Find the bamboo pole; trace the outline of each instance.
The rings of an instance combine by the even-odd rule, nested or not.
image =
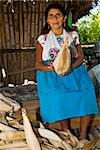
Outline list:
[[[19,9],[18,11],[19,5],[18,6],[19,2],[17,0],[16,2],[15,5],[16,3],[14,10],[14,25],[15,35],[15,39],[16,49],[19,49],[19,27],[18,20],[19,22],[18,17]]]
[[[7,13],[8,15],[7,6],[5,4],[3,7],[4,19],[5,23],[4,24],[5,29],[5,33],[2,34],[5,34],[6,38],[7,49],[8,48],[12,47],[11,46],[10,39],[9,26],[8,16]]]
[[[27,43],[27,26],[28,28],[27,19],[27,3],[23,3],[23,7],[24,19],[23,18],[24,22],[24,46],[27,47],[28,46]]]
[[[4,19],[3,6],[4,5],[0,5],[1,7],[1,12],[2,22],[1,35],[2,44],[2,48],[5,49],[7,48],[6,41],[6,35],[4,34],[5,32],[4,23],[5,25]]]
[[[16,46],[15,47],[15,42],[14,29],[13,18],[13,14],[11,10],[11,5],[9,5],[8,10],[9,22],[9,26],[10,34],[11,44],[10,48],[15,48]]]
[[[22,11],[23,8],[23,5],[22,4],[24,3],[20,2],[19,3],[19,28],[20,42],[20,48],[24,47],[23,46],[23,17],[22,13],[23,9]]]

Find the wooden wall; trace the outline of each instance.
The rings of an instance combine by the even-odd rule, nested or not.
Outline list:
[[[12,3],[2,2],[0,0],[0,79],[1,77],[1,68],[3,67],[6,71],[7,76],[5,80],[7,85],[9,83],[18,84],[23,83],[24,79],[27,78],[30,80],[35,80],[35,72],[32,68],[34,67],[35,56],[35,52],[34,43],[36,39],[40,33],[43,26],[44,20],[44,15],[45,3],[41,2],[34,2],[36,3],[30,2],[25,2],[17,1]]]
[[[31,2],[27,2],[15,1],[17,2],[9,3],[7,5],[7,2],[5,3],[0,2],[0,36],[0,49],[21,49],[24,47],[29,48],[27,47],[32,47],[37,37],[40,33],[43,26],[44,15],[45,3],[41,2],[37,2],[33,3]]]
[[[35,59],[35,49],[27,49],[23,50],[21,49],[15,50],[17,49],[10,50],[11,49],[7,50],[1,50],[0,55],[1,58],[3,62],[2,67],[5,69],[7,77],[4,80],[5,84],[11,83],[16,85],[17,84],[22,84],[24,81],[24,79],[33,80],[35,81],[35,71],[33,70]]]

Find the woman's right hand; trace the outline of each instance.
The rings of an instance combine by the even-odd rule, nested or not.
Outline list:
[[[45,71],[54,71],[54,69],[52,65],[48,64],[48,65],[42,63],[42,62],[38,62],[40,63],[35,64],[35,68],[34,69],[43,71],[47,72]]]

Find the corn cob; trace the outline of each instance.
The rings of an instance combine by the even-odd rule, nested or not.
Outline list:
[[[17,141],[19,142],[12,143],[1,145],[0,146],[0,150],[5,149],[16,148],[14,147],[18,148],[21,148],[27,146],[26,142],[22,141]]]
[[[17,130],[13,128],[2,123],[0,123],[0,131],[15,131]]]
[[[32,129],[30,122],[27,116],[26,110],[23,108],[22,110],[22,114],[24,127],[25,135],[27,143],[30,149],[31,150],[41,150],[39,142],[35,134]]]
[[[20,104],[10,98],[9,98],[5,96],[1,93],[0,94],[0,99],[1,99],[7,103],[7,104],[11,105],[14,109],[14,111],[18,111],[21,107]]]
[[[6,102],[1,99],[0,100],[0,112],[11,112],[13,109],[13,107],[6,103],[4,103]]]
[[[39,128],[38,127],[38,131],[41,136],[48,139],[55,140],[59,142],[62,142],[62,140],[58,135],[51,131],[47,129]]]
[[[3,131],[5,132],[1,132],[0,135],[0,139],[6,141],[13,141],[24,140],[25,138],[25,133],[22,131]]]

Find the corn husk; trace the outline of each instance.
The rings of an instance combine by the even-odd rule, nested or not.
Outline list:
[[[1,99],[0,100],[0,112],[11,112],[13,109],[14,108]]]
[[[17,141],[19,142],[12,143],[1,145],[0,146],[0,150],[4,149],[17,148],[21,148],[27,146],[26,142],[22,141]]]
[[[99,143],[100,145],[100,137],[98,137],[94,139],[83,146],[83,150],[91,150],[94,149],[92,150],[96,149],[96,145]],[[99,148],[100,148],[100,147],[99,146]]]
[[[55,140],[61,142],[62,142],[62,140],[58,135],[51,131],[47,129],[43,128],[38,128],[38,131],[41,136],[48,139]]]
[[[1,99],[6,103],[11,106],[12,106],[14,111],[18,111],[21,107],[20,104],[10,98],[5,96],[1,93],[0,94],[0,99]]]
[[[68,47],[68,40],[67,37],[62,48],[59,52],[53,63],[54,68],[55,72],[59,75],[61,75],[65,74],[66,71],[70,68],[71,62],[71,58],[70,49]]]
[[[6,125],[2,123],[0,123],[0,131],[16,131],[16,129],[7,125]]]
[[[27,114],[26,110],[23,108],[22,110],[22,114],[24,127],[25,135],[27,143],[30,149],[31,150],[41,150],[39,142],[35,134],[36,133],[34,133],[29,120]]]
[[[6,141],[12,141],[25,140],[25,133],[22,131],[3,131],[5,132],[1,132],[0,135],[0,139]]]

